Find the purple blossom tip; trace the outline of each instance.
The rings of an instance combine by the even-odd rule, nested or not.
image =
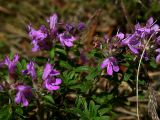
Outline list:
[[[86,28],[86,25],[82,22],[81,21],[78,25],[77,29],[79,30],[77,31],[81,31]]]
[[[58,17],[57,14],[54,14],[51,16],[50,17],[47,21],[49,24],[49,28],[50,26],[51,31],[55,31],[56,29],[56,25],[58,21]]]
[[[53,69],[52,65],[48,63],[47,63],[44,69],[43,75],[42,78],[44,80],[48,78],[48,77],[52,77],[56,76],[60,74],[60,72],[55,69]]]
[[[73,45],[73,41],[77,40],[76,39],[74,36],[70,35],[69,35],[66,33],[62,33],[58,35],[60,41],[63,46],[72,47]]]
[[[60,74],[59,71],[56,70],[52,68],[51,64],[47,63],[44,69],[43,75],[42,78],[44,80],[44,84],[45,88],[49,90],[50,91],[54,90],[58,90],[60,88],[59,84],[60,85],[62,81],[60,78],[55,78],[56,76]]]
[[[16,88],[17,92],[16,96],[14,100],[16,104],[18,104],[22,103],[23,106],[28,106],[29,104],[28,100],[26,99],[32,96],[32,88],[29,86],[22,85],[18,85]]]
[[[19,55],[17,54],[16,53],[11,61],[10,59],[7,55],[4,62],[4,64],[8,66],[9,72],[10,73],[14,73],[15,71],[15,69],[19,59]]]
[[[107,74],[109,75],[113,75],[113,71],[118,72],[119,70],[119,66],[118,66],[116,58],[112,57],[110,57],[106,59],[102,62],[101,67],[102,69],[106,67],[107,67]]]
[[[45,42],[45,40],[47,37],[48,36],[46,27],[43,25],[38,29],[40,30],[36,30],[30,26],[29,27],[29,36],[32,40],[32,44],[33,46],[32,51],[35,52],[41,49],[43,49],[44,46],[43,45]]]
[[[36,74],[35,67],[35,63],[31,61],[31,62],[27,64],[27,69],[26,70],[22,70],[22,72],[24,75],[28,75],[31,76],[32,79],[36,79]]]
[[[117,38],[120,40],[124,39],[124,34],[120,32],[120,33],[117,34],[116,37]]]
[[[61,87],[59,86],[62,82],[63,81],[59,78],[56,78],[52,77],[54,78],[49,78],[45,80],[44,84],[47,90],[48,89],[49,91],[56,90],[57,90]]]

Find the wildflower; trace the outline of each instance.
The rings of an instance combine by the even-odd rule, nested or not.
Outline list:
[[[52,34],[55,35],[57,30],[56,25],[58,21],[58,17],[57,14],[54,14],[51,16],[50,17],[47,21],[49,23],[49,27],[51,31]]]
[[[56,90],[57,90],[61,87],[59,86],[62,82],[60,78],[50,77],[48,78],[44,81],[44,84],[45,88],[49,90],[49,91]]]
[[[135,32],[137,32],[140,36],[141,38],[145,38],[147,36],[157,32],[159,30],[159,26],[156,24],[154,24],[154,21],[152,17],[150,18],[149,18],[145,26],[143,27],[140,26],[140,24],[137,24],[135,27]]]
[[[124,39],[124,35],[121,31],[120,33],[118,33],[115,37],[119,39],[120,40]]]
[[[35,67],[35,63],[31,61],[28,65],[27,63],[27,69],[26,70],[22,70],[22,73],[25,74],[30,75],[32,79],[36,79],[36,74]]]
[[[82,22],[80,22],[77,27],[78,31],[81,31],[86,28],[86,25]]]
[[[160,48],[156,49],[156,52],[158,52],[158,55],[156,57],[156,61],[157,63],[160,62]]]
[[[60,41],[63,46],[72,47],[73,45],[73,43],[71,43],[77,39],[73,36],[69,34],[65,33],[62,33],[58,35],[58,37]]]
[[[160,45],[160,37],[159,35],[156,39],[156,44]]]
[[[24,107],[25,106],[28,106],[29,104],[28,100],[26,99],[32,96],[32,88],[29,86],[22,85],[18,85],[16,88],[17,92],[18,91],[14,100],[16,104],[18,104],[22,103]]]
[[[73,33],[73,31],[75,27],[73,24],[66,24],[65,27],[66,31],[70,33]]]
[[[52,68],[51,64],[47,63],[44,69],[44,70],[42,78],[44,80],[44,84],[45,88],[49,90],[49,91],[53,90],[57,90],[61,87],[59,86],[61,83],[62,82],[60,78],[56,78],[54,77],[60,74],[59,71],[56,70]]]
[[[47,38],[47,30],[45,26],[43,25],[38,29],[40,30],[36,30],[30,26],[29,27],[29,36],[32,40],[32,44],[33,46],[32,51],[35,52],[41,49],[44,49],[46,47],[46,43],[45,38]]]
[[[15,56],[14,54],[13,60],[10,60],[8,56],[6,56],[4,63],[4,64],[8,66],[9,72],[10,74],[14,74],[16,68],[16,64],[17,64],[19,59],[19,55],[17,53]]]
[[[102,69],[106,67],[107,67],[107,73],[108,75],[112,75],[113,73],[113,71],[118,72],[119,70],[119,65],[118,67],[116,58],[112,57],[110,57],[106,59],[102,62],[101,67]]]
[[[55,69],[52,68],[51,64],[47,63],[44,69],[44,70],[43,74],[42,79],[45,80],[49,77],[53,77],[59,75],[61,73]]]
[[[128,36],[126,38],[122,40],[122,45],[127,45],[131,51],[135,54],[139,54],[139,47],[141,44],[141,43],[138,38],[137,34],[129,34],[125,35]]]

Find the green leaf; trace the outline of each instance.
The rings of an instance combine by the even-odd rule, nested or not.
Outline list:
[[[12,110],[10,106],[8,105],[9,106],[6,105],[4,106],[0,109],[0,120],[10,120],[12,115]]]
[[[64,49],[56,48],[55,51],[62,54],[67,55],[66,51]]]
[[[17,64],[17,69],[19,73],[20,73],[23,67],[19,61]]]
[[[99,116],[103,116],[105,114],[109,113],[111,111],[112,107],[110,106],[105,107],[107,108],[103,108],[99,110],[98,109],[98,113],[101,115]]]
[[[95,105],[94,101],[91,100],[89,106],[89,111],[91,115],[92,116],[96,117],[97,115],[98,110],[100,106],[99,105]]]
[[[97,117],[93,120],[110,120],[110,117],[108,116],[103,116],[99,117]]]
[[[95,78],[96,76],[100,75],[100,68],[98,67],[94,68],[91,68],[90,75],[89,73],[86,77],[87,80],[91,80]]]
[[[145,80],[138,80],[138,84],[141,85],[145,85],[146,81],[145,83]]]
[[[75,67],[74,71],[77,72],[89,71],[89,67],[87,66],[81,66],[76,68]]]
[[[131,74],[125,73],[123,79],[124,81],[128,81],[131,76]]]
[[[72,67],[69,63],[64,61],[60,61],[60,66],[68,69],[71,69]]]
[[[152,58],[150,62],[150,66],[153,68],[157,68],[158,67],[156,63],[155,59]]]
[[[56,49],[52,48],[49,54],[50,54],[50,58],[53,59],[55,55],[55,50]]]
[[[53,97],[50,95],[45,95],[44,98],[45,101],[53,104],[55,103]]]
[[[22,59],[21,64],[23,69],[27,69],[26,68],[27,63],[25,59]]]

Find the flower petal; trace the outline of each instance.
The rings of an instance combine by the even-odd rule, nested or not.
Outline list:
[[[117,65],[113,65],[113,70],[116,72],[120,71],[119,70],[119,66]]]
[[[108,58],[106,59],[102,62],[100,67],[101,67],[102,70],[104,68],[107,67],[107,64],[109,64],[109,59]]]
[[[130,49],[134,54],[138,54],[139,52],[137,49],[132,46],[133,45],[128,44],[128,46]]]
[[[158,54],[156,58],[156,63],[159,63],[160,61],[160,54]]]
[[[113,74],[113,70],[111,64],[108,64],[107,69],[107,73],[108,75],[112,75]]]
[[[43,75],[42,78],[44,80],[47,78],[50,73],[52,69],[52,68],[51,64],[47,63],[44,69]]]
[[[58,85],[62,83],[62,80],[60,78],[56,78],[55,85]]]
[[[27,98],[26,100],[25,96],[22,96],[22,102],[23,106],[28,106],[28,103],[29,105]]]
[[[68,47],[72,47],[73,45],[73,43],[69,41],[64,41],[64,44]]]
[[[160,53],[160,48],[158,48],[157,50],[156,48],[156,52]]]
[[[50,16],[50,18],[46,21],[49,22],[50,29],[53,30],[54,30],[58,21],[58,17],[57,14],[52,14],[54,15]]]
[[[60,74],[60,72],[55,69],[54,69],[50,72],[51,76],[56,76]]]
[[[150,17],[147,21],[146,26],[149,27],[153,24],[154,21],[153,17]]]
[[[20,92],[19,91],[16,95],[15,100],[14,98],[15,103],[19,104],[21,101],[22,93]]]

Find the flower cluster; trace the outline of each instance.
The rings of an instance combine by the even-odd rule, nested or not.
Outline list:
[[[158,53],[158,54],[156,57],[156,62],[160,62],[160,36],[158,35],[159,27],[160,29],[159,25],[155,24],[155,23],[152,17],[148,19],[145,26],[141,26],[139,23],[135,25],[134,33],[130,34],[127,33],[125,34],[121,32],[117,33],[118,34],[111,38],[115,38],[113,39],[109,39],[106,35],[104,39],[111,42],[111,43],[106,43],[109,44],[108,50],[112,52],[110,53],[107,54],[112,54],[113,49],[115,48],[117,50],[119,49],[115,47],[117,47],[118,46],[120,50],[120,47],[128,47],[132,54],[139,56],[141,55],[143,50],[146,49],[146,50],[143,57],[146,60],[148,60],[149,57],[148,56],[150,51],[154,51]],[[107,73],[108,75],[112,75],[114,70],[116,72],[120,71],[119,70],[119,67],[117,66],[117,62],[116,58],[112,57],[109,57],[104,60],[101,65],[101,68],[107,67]],[[151,45],[150,43],[147,47],[146,44],[149,39],[151,39]],[[112,44],[112,41],[115,40],[117,41]]]
[[[33,46],[32,51],[35,52],[39,50],[48,50],[52,48],[55,41],[58,40],[62,45],[63,46],[72,47],[73,45],[73,41],[75,41],[76,40],[78,36],[77,36],[79,32],[83,30],[85,28],[85,24],[80,22],[77,26],[69,24],[64,25],[60,23],[58,23],[58,18],[57,14],[54,14],[47,19],[48,27],[43,25],[37,30],[36,30],[30,25],[28,26],[29,30],[29,35],[32,40],[32,42],[31,42]],[[59,28],[63,28],[63,31],[60,32]],[[60,26],[61,25],[63,26]]]
[[[45,27],[45,25],[41,25],[38,29],[33,28],[31,24],[29,26],[28,24],[29,36],[31,39],[31,44],[33,45],[32,49],[32,53],[40,50],[49,50],[53,47],[55,42],[58,41],[60,42],[62,46],[71,47],[73,46],[73,42],[78,39],[78,34],[85,28],[85,24],[81,22],[76,25],[68,23],[67,24],[61,23],[58,22],[58,18],[57,14],[54,14],[51,16],[46,20],[47,24]],[[15,103],[20,104],[21,102],[23,106],[27,106],[29,105],[28,98],[32,97],[33,96],[32,91],[32,87],[24,84],[17,81],[16,70],[17,63],[19,62],[19,55],[18,54],[14,55],[13,60],[11,60],[7,55],[5,59],[5,60],[1,62],[0,67],[5,64],[8,68],[9,72],[10,79],[9,77],[9,82],[10,88],[14,90],[16,89],[17,93],[15,99]],[[60,75],[60,72],[53,68],[51,64],[47,63],[45,66],[42,77],[43,87],[49,91],[55,91],[59,89],[62,82],[62,80],[56,76]],[[37,80],[38,80],[36,72],[36,63],[32,61],[31,61],[26,65],[26,69],[21,71],[22,75],[26,75],[32,79],[34,89],[38,88],[37,87]],[[3,85],[0,85],[0,91],[3,90]]]
[[[133,34],[126,34],[124,39],[122,40],[122,44],[126,46],[128,46],[132,53],[136,54],[140,54],[140,50],[141,51],[143,50],[145,46],[146,40],[150,39],[150,37],[154,38],[154,35],[155,37],[158,32],[159,28],[160,27],[156,24],[154,24],[154,21],[152,17],[147,21],[147,22],[145,26],[141,27],[139,23],[136,25],[135,26],[135,30]]]
[[[115,57],[116,55],[116,50],[121,50],[118,48],[125,48],[125,50],[130,51],[133,55],[140,56],[143,50],[145,49],[147,41],[150,39],[153,40],[150,42],[152,43],[147,46],[150,51],[154,51],[156,54],[156,62],[160,62],[160,36],[158,35],[159,27],[156,23],[155,25],[153,18],[150,18],[147,22],[145,26],[141,26],[139,23],[135,25],[135,29],[133,33],[131,34],[125,34],[121,32],[119,32],[114,36],[111,39],[107,36],[104,37],[106,46],[107,46],[107,51],[105,56],[108,56],[103,61],[100,66],[102,70],[106,67],[107,75],[112,76],[115,72],[119,72],[120,70],[118,60],[120,60]],[[78,34],[86,27],[84,23],[81,22],[77,24],[73,24],[67,23],[68,24],[59,23],[57,14],[54,14],[47,19],[47,25],[49,26],[42,25],[38,30],[34,29],[31,25],[28,26],[29,30],[29,37],[30,37],[32,41],[31,42],[33,46],[32,51],[35,52],[39,50],[49,50],[53,47],[54,47],[55,42],[59,41],[60,42],[62,46],[71,47],[75,44],[72,43],[78,38]],[[33,97],[33,93],[32,89],[36,89],[34,85],[37,82],[34,82],[39,80],[39,74],[36,73],[36,66],[38,66],[38,63],[31,61],[26,65],[26,69],[21,70],[21,74],[27,76],[32,79],[33,83],[33,87],[29,86],[24,83],[21,83],[16,80],[10,83],[9,84],[11,89],[17,90],[16,91],[16,95],[14,100],[16,104],[20,104],[20,103],[24,106],[28,106],[29,104],[29,98]],[[53,67],[49,62],[46,62],[44,67],[42,75],[40,78],[42,81],[39,86],[40,86],[46,90],[44,91],[48,90],[49,92],[59,90],[62,82],[61,78],[57,76],[61,73]],[[19,60],[19,56],[20,55],[16,54],[11,61],[7,55],[3,63],[4,64],[8,67],[9,75],[15,80],[14,76],[16,69],[17,64]],[[145,60],[147,60],[149,54],[147,50],[146,49],[144,56]],[[5,86],[0,84],[0,91],[2,91],[5,87]],[[80,57],[86,61],[85,56],[84,58],[83,53]],[[0,65],[1,67],[1,62]]]
[[[60,87],[61,82],[62,84],[62,80],[60,78],[56,78],[57,75],[60,75],[60,72],[55,69],[52,68],[51,64],[47,63],[45,66],[42,78],[44,84],[43,84],[47,90],[52,91],[58,90]],[[32,97],[33,95],[32,91],[32,87],[27,85],[21,84],[23,83],[19,83],[12,81],[14,82],[10,83],[11,89],[16,89],[17,93],[15,99],[15,103],[20,104],[21,102],[23,106],[28,106],[29,104],[28,99]],[[22,70],[22,75],[26,75],[30,77],[33,81],[37,79],[35,62],[31,61],[27,64],[26,69],[27,70]],[[16,67],[19,59],[19,55],[17,53],[15,56],[14,54],[13,60],[10,60],[8,56],[5,58],[4,63],[4,64],[8,66],[9,72],[10,73],[15,73]],[[2,85],[0,85],[0,91],[4,90],[3,89]],[[15,77],[14,79],[16,79]]]

